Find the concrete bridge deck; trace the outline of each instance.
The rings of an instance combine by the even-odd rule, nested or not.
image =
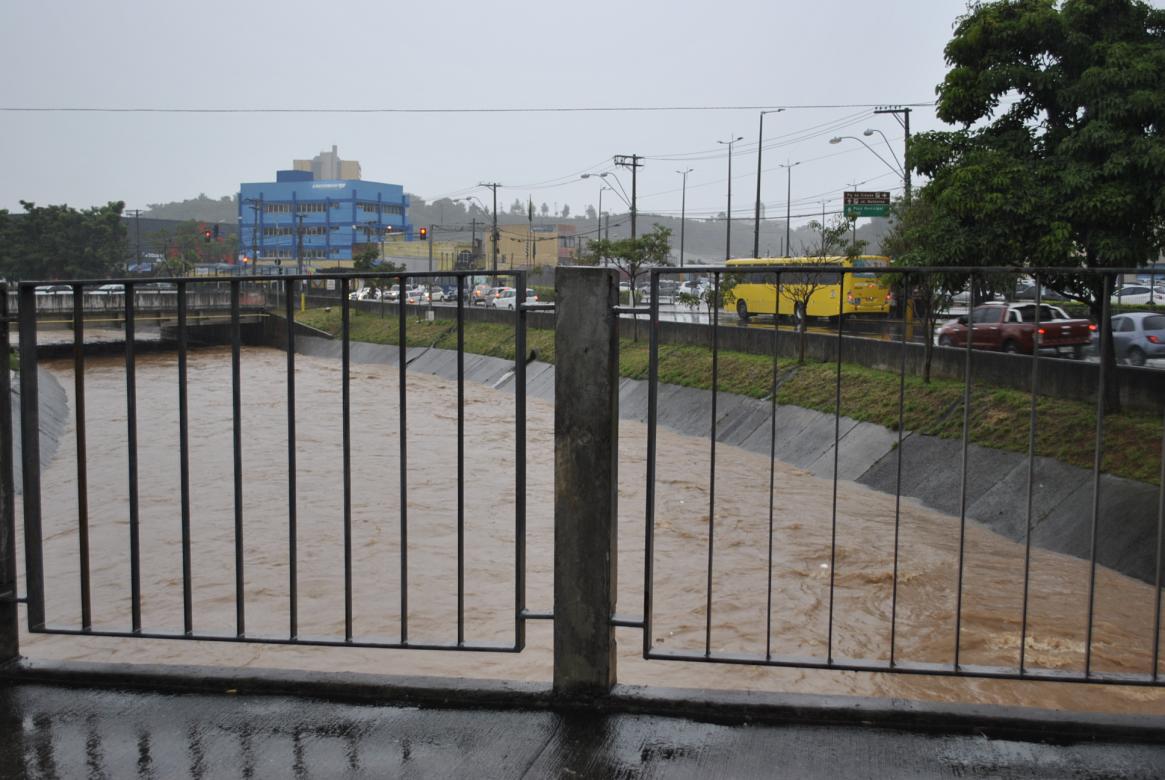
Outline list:
[[[989,737],[973,733],[922,733],[851,723],[806,722],[755,723],[618,711],[536,709],[460,706],[422,706],[369,702],[347,703],[284,695],[171,693],[0,683],[0,777],[195,777],[202,778],[343,776],[471,778],[615,777],[632,778],[871,777],[1148,778],[1165,776],[1165,747],[1141,736],[1125,742],[1120,739]]]

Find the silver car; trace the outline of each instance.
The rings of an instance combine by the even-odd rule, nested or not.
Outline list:
[[[1165,358],[1165,315],[1149,312],[1135,312],[1112,317],[1111,324],[1115,352],[1117,357],[1125,359],[1134,366],[1144,366],[1148,358]]]

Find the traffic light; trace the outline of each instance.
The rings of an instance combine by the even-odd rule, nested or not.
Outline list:
[[[428,237],[428,227],[419,227],[419,236],[421,240],[426,240]]]
[[[210,242],[212,237],[212,230],[208,228],[203,231],[204,242]]]

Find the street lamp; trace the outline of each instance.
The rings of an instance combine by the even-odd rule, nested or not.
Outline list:
[[[586,173],[581,175],[579,179],[587,179],[595,177],[605,180],[609,177],[618,185],[619,190],[609,186],[600,189],[599,216],[600,222],[602,217],[601,202],[601,193],[603,189],[611,191],[620,197],[632,212],[634,212],[634,206],[631,200],[627,197],[626,192],[621,182],[613,172],[605,172],[601,173]]]
[[[717,140],[717,142],[728,146],[728,171],[726,223],[727,227],[726,234],[726,261],[731,258],[731,195],[732,173],[732,150],[733,144],[737,141],[742,140],[743,136],[739,136],[726,141]]]
[[[791,201],[791,172],[792,168],[800,164],[801,161],[791,163],[787,161],[786,164],[780,164],[779,167],[786,169],[787,173],[786,222],[785,257],[790,257],[789,245],[790,241]]]
[[[681,213],[680,259],[680,267],[682,268],[684,264],[684,235],[686,220],[686,175],[695,169],[689,168],[682,171],[677,170],[676,172],[682,175],[683,179],[682,190]]]
[[[842,140],[847,139],[854,140],[858,142],[874,155],[889,169],[896,174],[903,177],[905,183],[906,177],[904,168],[900,164],[896,166],[887,161],[884,157],[860,138],[853,136],[838,136],[830,139],[829,144],[839,144]],[[866,135],[871,134],[867,130]]]
[[[759,229],[760,223],[761,201],[762,160],[763,140],[763,130],[764,118],[765,114],[784,112],[784,108],[777,109],[760,112],[760,123],[758,135],[757,168],[757,186],[754,229],[754,238],[753,257],[759,257]]]
[[[898,158],[887,138],[883,132],[874,128],[868,128],[863,131],[863,136],[869,137],[876,133],[881,136],[898,168],[899,172],[905,177],[905,169],[902,163]]]

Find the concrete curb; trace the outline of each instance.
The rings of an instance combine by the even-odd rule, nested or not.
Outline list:
[[[608,696],[567,698],[555,695],[548,684],[499,681],[468,678],[405,677],[339,672],[312,672],[266,669],[238,669],[185,665],[149,665],[19,660],[0,666],[0,681],[10,684],[94,688],[235,696],[290,696],[336,702],[453,709],[577,710],[610,713],[646,714],[724,724],[782,724],[863,727],[943,734],[970,734],[993,738],[1122,743],[1165,743],[1165,717],[1078,713],[988,705],[971,705],[837,696],[647,687],[616,685]]]

